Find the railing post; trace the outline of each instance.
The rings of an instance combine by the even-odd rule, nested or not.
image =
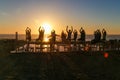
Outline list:
[[[18,32],[15,32],[15,40],[18,41]]]

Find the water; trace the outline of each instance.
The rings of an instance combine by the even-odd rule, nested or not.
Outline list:
[[[0,39],[15,39],[15,34],[0,34]],[[120,40],[120,35],[107,35],[107,40],[114,39]],[[92,35],[87,35],[86,37],[86,41],[89,41],[93,39],[95,37]],[[25,35],[24,34],[20,34],[18,37],[19,40],[25,40]],[[32,39],[37,39],[38,37],[38,35],[37,34],[33,34],[32,37]],[[48,37],[48,35],[45,35],[45,37]],[[60,40],[60,38],[57,38],[57,40]],[[79,39],[79,34],[78,37]]]

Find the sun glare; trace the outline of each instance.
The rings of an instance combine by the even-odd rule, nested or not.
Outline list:
[[[44,39],[45,42],[48,42],[49,40],[46,36]]]
[[[45,29],[45,34],[50,34],[52,29],[50,25],[51,24],[45,23],[41,26]]]

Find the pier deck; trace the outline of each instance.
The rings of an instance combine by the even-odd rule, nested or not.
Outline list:
[[[72,52],[87,51],[91,52],[98,51],[112,51],[114,50],[117,51],[115,50],[119,51],[120,49],[120,42],[118,41],[111,41],[99,42],[92,44],[91,41],[80,42],[78,41],[74,42],[74,41],[69,42],[65,42],[57,41],[53,43],[54,42],[47,42],[31,41],[27,41],[29,42],[25,42],[25,45],[18,47],[15,51],[11,51],[11,53],[15,53],[30,52],[34,53],[43,52],[48,52],[46,53],[51,52]]]

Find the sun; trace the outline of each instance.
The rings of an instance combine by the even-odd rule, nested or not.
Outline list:
[[[45,23],[41,26],[44,28],[45,32],[45,34],[50,34],[52,29],[50,24],[46,23]]]

